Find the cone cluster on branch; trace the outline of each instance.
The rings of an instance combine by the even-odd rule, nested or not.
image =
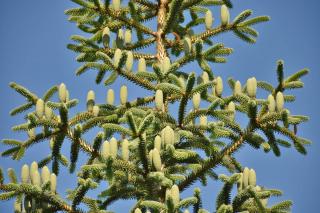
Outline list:
[[[25,184],[20,186],[25,188],[25,185],[30,185],[37,188],[28,188],[30,194],[20,198],[16,200],[14,207],[15,212],[31,212],[48,211],[50,206],[48,202],[42,201],[36,201],[33,195],[31,194],[35,191],[42,189],[44,193],[51,193],[55,194],[57,185],[57,178],[55,174],[50,172],[49,168],[46,166],[42,167],[41,172],[39,172],[38,163],[34,161],[30,165],[24,164],[21,168],[21,184]],[[12,168],[8,168],[8,175],[12,181],[12,184],[16,184],[17,180],[15,172]]]

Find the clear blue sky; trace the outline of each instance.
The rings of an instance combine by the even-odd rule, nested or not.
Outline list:
[[[249,8],[253,9],[255,15],[270,15],[272,20],[268,23],[257,26],[260,34],[257,44],[251,45],[245,43],[236,38],[231,34],[225,34],[216,39],[235,49],[234,54],[229,57],[229,63],[222,65],[215,65],[214,70],[215,74],[220,75],[225,79],[230,76],[243,82],[249,77],[256,76],[258,80],[265,80],[276,83],[275,62],[279,59],[284,59],[286,73],[290,74],[304,67],[310,68],[311,74],[303,79],[306,83],[304,89],[296,92],[297,100],[294,105],[287,105],[292,114],[305,114],[311,117],[310,122],[301,126],[298,132],[304,137],[311,139],[315,143],[308,148],[308,156],[302,156],[294,150],[283,150],[281,158],[276,158],[271,154],[265,154],[261,151],[254,151],[248,147],[242,149],[238,156],[243,165],[254,168],[257,172],[258,184],[283,190],[285,195],[280,199],[290,199],[294,200],[293,213],[317,212],[320,200],[317,194],[320,190],[319,153],[319,145],[318,140],[320,114],[318,108],[319,101],[317,88],[320,82],[319,52],[320,48],[319,35],[319,14],[318,9],[320,5],[319,0],[300,1],[280,0],[242,0],[235,3],[235,7],[231,13],[233,17],[241,11]],[[106,87],[94,85],[95,72],[91,72],[79,77],[75,77],[74,71],[80,65],[74,60],[75,54],[65,48],[71,35],[79,33],[78,29],[72,23],[68,23],[63,11],[73,5],[68,1],[30,0],[32,1],[2,1],[0,11],[0,65],[0,92],[1,101],[0,116],[1,123],[0,138],[25,138],[25,135],[12,133],[10,127],[23,121],[21,117],[9,117],[9,110],[24,102],[23,98],[7,87],[10,81],[15,81],[25,86],[39,95],[43,94],[50,86],[63,82],[67,84],[72,97],[80,98],[81,103],[77,109],[84,110],[86,93],[90,89],[94,89],[100,102],[105,101]],[[47,143],[29,149],[25,158],[19,162],[4,158],[0,158],[0,164],[5,170],[10,167],[15,168],[19,174],[22,163],[30,163],[34,160],[40,160],[48,154]],[[209,186],[203,189],[205,207],[213,211],[215,194],[221,185],[211,181]],[[65,187],[72,188],[75,184],[75,178],[65,173],[58,178],[59,192],[63,192]],[[125,212],[131,206],[132,202],[125,201],[112,207],[117,212]],[[12,202],[0,202],[0,212],[12,212]],[[138,90],[131,86],[130,91],[130,97],[134,97]],[[68,147],[64,146],[63,151],[68,155]],[[119,87],[121,82],[117,82],[114,87]],[[4,146],[0,145],[0,151],[4,150]]]

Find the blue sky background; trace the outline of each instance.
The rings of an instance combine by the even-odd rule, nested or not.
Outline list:
[[[285,70],[287,75],[305,67],[309,67],[312,73],[303,79],[305,83],[305,89],[293,93],[297,95],[297,101],[293,104],[287,105],[292,114],[305,114],[311,117],[310,121],[299,128],[300,135],[313,141],[313,145],[308,148],[308,156],[299,155],[294,149],[282,150],[281,158],[276,158],[271,154],[266,154],[262,151],[255,151],[249,147],[245,147],[236,155],[242,164],[256,170],[259,184],[267,187],[280,189],[284,191],[284,196],[280,199],[292,199],[294,203],[292,212],[317,212],[318,208],[320,187],[319,156],[319,145],[318,140],[320,111],[318,110],[319,98],[318,88],[320,81],[319,52],[320,48],[318,23],[319,17],[318,9],[320,5],[318,0],[310,0],[305,2],[284,0],[244,0],[235,2],[234,8],[231,12],[232,18],[241,11],[248,8],[253,9],[255,15],[270,15],[272,19],[269,23],[256,26],[260,33],[257,44],[251,45],[245,43],[236,38],[230,33],[217,37],[215,41],[224,41],[225,45],[234,48],[234,54],[229,57],[229,63],[222,65],[214,65],[213,69],[216,75],[220,75],[225,79],[231,76],[244,83],[248,77],[255,76],[259,80],[265,80],[276,84],[275,65],[276,60],[281,59],[285,60]],[[49,87],[62,82],[66,83],[72,97],[81,100],[77,110],[84,110],[86,94],[89,89],[94,89],[97,94],[97,99],[100,103],[105,100],[106,88],[101,85],[94,85],[95,72],[89,72],[79,77],[75,77],[74,71],[80,65],[74,60],[75,54],[65,48],[70,36],[80,32],[73,23],[67,22],[67,18],[64,14],[65,9],[70,8],[73,4],[68,1],[32,0],[28,1],[2,1],[0,9],[0,74],[0,98],[1,102],[0,115],[1,124],[0,133],[0,138],[27,138],[24,134],[11,133],[10,127],[22,122],[22,117],[9,117],[9,111],[14,107],[23,103],[24,99],[8,87],[8,83],[12,81],[18,82],[37,94],[42,95]],[[0,166],[5,169],[12,167],[20,173],[21,166],[25,163],[29,164],[34,160],[39,160],[49,154],[48,144],[44,143],[31,148],[19,163],[6,158],[0,158]],[[214,207],[215,193],[220,189],[221,183],[210,182],[208,187],[202,189],[205,207],[212,211]],[[65,188],[71,188],[75,186],[75,177],[64,172],[58,179],[58,191],[63,193]],[[125,212],[132,205],[132,201],[124,201],[110,208],[118,212]],[[0,202],[0,212],[12,212],[12,202]],[[135,97],[144,90],[137,89],[130,84],[130,99]],[[116,93],[123,82],[122,79],[114,85]],[[65,145],[62,151],[68,155],[69,148]],[[0,151],[5,150],[4,146],[0,144]],[[190,189],[185,195],[191,194]],[[267,94],[261,93],[263,98]]]

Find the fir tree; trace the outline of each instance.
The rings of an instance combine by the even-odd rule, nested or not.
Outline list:
[[[71,117],[69,110],[79,103],[73,98],[64,83],[52,87],[41,97],[16,83],[10,83],[11,87],[26,98],[26,103],[12,110],[10,115],[25,114],[25,123],[12,127],[13,131],[25,131],[29,137],[25,140],[5,139],[1,142],[9,146],[1,155],[19,161],[29,147],[49,141],[51,153],[42,160],[22,167],[19,179],[13,169],[8,169],[9,180],[5,181],[3,173],[0,168],[0,200],[15,199],[14,212],[110,212],[108,207],[118,200],[134,199],[137,203],[127,212],[155,212],[168,213],[185,212],[204,213],[209,211],[202,208],[201,191],[195,187],[193,197],[184,197],[180,194],[198,180],[205,186],[209,178],[225,183],[216,199],[216,213],[248,212],[270,212],[275,213],[290,212],[292,201],[281,201],[274,205],[268,205],[268,198],[281,195],[281,191],[257,185],[255,170],[242,166],[233,155],[245,144],[280,157],[281,147],[288,148],[293,147],[302,154],[306,154],[305,146],[311,142],[299,136],[297,129],[300,124],[308,120],[307,116],[291,114],[285,103],[296,101],[290,90],[304,87],[301,78],[308,73],[308,69],[303,69],[290,76],[284,76],[284,61],[278,60],[276,71],[278,82],[276,86],[252,77],[245,82],[229,79],[222,79],[211,67],[212,63],[226,63],[226,57],[234,51],[222,43],[212,42],[214,37],[225,32],[232,32],[245,42],[255,43],[258,33],[253,27],[259,23],[269,21],[269,16],[252,17],[252,10],[245,10],[231,19],[232,4],[231,0],[128,0],[130,2],[93,0],[71,0],[79,6],[65,11],[71,22],[75,22],[80,30],[86,33],[87,37],[76,35],[72,36],[73,43],[67,47],[78,53],[77,60],[82,63],[76,73],[80,75],[89,70],[97,70],[96,84],[112,85],[118,78],[123,78],[150,92],[150,96],[128,100],[128,88],[124,84],[120,90],[120,104],[114,104],[115,92],[109,88],[106,103],[96,103],[94,90],[87,93],[87,109]],[[67,201],[56,191],[60,166],[68,166],[70,173],[77,172],[77,188],[67,191]],[[85,136],[88,130],[98,129],[94,141],[86,141]],[[62,143],[70,143],[70,156],[61,155]],[[196,73],[186,70],[183,66],[195,61],[198,66]],[[96,197],[88,197],[87,192],[101,186],[101,193]],[[217,174],[215,170],[219,166],[227,168],[231,175]],[[247,116],[247,126],[240,126],[238,114]],[[257,97],[257,88],[269,92],[268,97]],[[77,166],[79,155],[87,158],[86,164]],[[213,14],[208,6],[220,7],[220,14]],[[223,91],[227,84],[234,93],[226,95]],[[100,185],[102,181],[108,181],[107,190]],[[178,114],[173,112],[169,106],[177,106]],[[231,194],[233,187],[237,187],[237,194]]]

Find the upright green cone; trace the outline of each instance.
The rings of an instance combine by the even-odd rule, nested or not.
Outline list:
[[[158,149],[153,149],[152,154],[152,162],[154,167],[157,171],[161,171],[162,164],[161,161],[160,153],[159,153]]]
[[[50,181],[50,174],[51,176],[49,168],[46,166],[44,166],[41,171],[41,177],[42,183],[48,183],[46,182]]]
[[[28,183],[30,179],[29,168],[30,167],[26,164],[25,163],[22,167],[21,172],[21,179],[22,183]]]
[[[235,112],[236,108],[234,102],[231,101],[231,103],[230,101],[227,107],[228,110],[232,112],[232,115],[230,116],[233,121],[235,118]]]
[[[125,32],[124,38],[125,44],[130,44],[132,39],[132,37],[131,30],[127,29]]]
[[[269,112],[274,112],[276,108],[276,104],[275,101],[274,96],[270,94],[267,99],[268,101],[268,108]]]
[[[255,77],[251,77],[253,78],[249,78],[247,81],[247,86],[246,84],[247,89],[247,93],[249,97],[254,98],[256,97],[257,87],[257,82]]]
[[[138,62],[138,72],[146,72],[146,62],[144,58],[140,58]]]
[[[122,29],[120,28],[118,31],[116,39],[116,43],[115,43],[117,48],[123,49],[124,43],[124,34]]]
[[[59,96],[60,101],[62,102],[66,102],[67,98],[67,92],[66,85],[63,83],[61,83],[58,90]]]
[[[209,77],[208,73],[204,71],[202,74],[201,79],[202,77],[202,82],[205,83],[209,83]]]
[[[30,170],[31,183],[33,180],[32,181],[33,177],[32,174],[36,172],[34,171],[38,171],[38,163],[34,161],[31,163]]]
[[[284,103],[284,97],[282,92],[277,92],[276,97],[276,107],[277,111],[281,111],[283,109]]]
[[[142,213],[142,211],[138,208],[136,208],[134,212],[135,213]]]
[[[126,161],[130,160],[129,159],[129,141],[126,139],[125,138],[122,142],[121,146],[122,152],[122,159]]]
[[[55,174],[53,172],[50,176],[50,188],[51,192],[55,193],[56,192],[57,182],[57,178]]]
[[[94,116],[97,117],[99,114],[100,110],[99,106],[95,105],[94,107],[93,105],[93,110],[92,111]]]
[[[192,49],[192,45],[191,40],[189,37],[185,37],[183,41],[185,54],[189,54],[190,53]]]
[[[166,146],[171,144],[172,145],[174,144],[175,140],[175,136],[174,131],[170,126],[166,126],[162,131],[161,134],[161,138],[163,147],[167,147]]]
[[[162,90],[157,90],[155,95],[155,99],[156,109],[160,111],[163,109],[163,94]]]
[[[161,143],[161,137],[157,135],[155,138],[154,143],[154,149],[158,149],[156,150],[161,151],[161,145],[162,141]]]
[[[195,93],[192,98],[193,106],[194,110],[198,110],[200,106],[200,104],[201,98],[200,93]]]
[[[241,84],[240,81],[236,81],[234,87],[233,94],[236,95],[240,95],[242,92]]]
[[[249,173],[248,184],[251,186],[256,186],[256,175],[255,170],[251,169],[250,168]]]
[[[202,126],[207,126],[207,116],[200,116],[199,121],[199,125]]]
[[[249,184],[249,175],[250,171],[246,166],[243,171],[243,188],[246,188]]]
[[[211,29],[213,22],[214,18],[213,20],[212,12],[209,10],[207,10],[205,14],[205,25],[207,30]]]
[[[216,81],[215,89],[215,93],[219,98],[222,94],[223,90],[223,82],[221,77],[219,76],[215,79]]]
[[[128,94],[127,87],[128,86],[124,85],[122,87],[121,85],[120,92],[120,102],[123,106],[124,105],[127,103],[127,98]]]
[[[114,66],[117,67],[119,66],[119,64],[121,57],[122,53],[121,49],[116,49],[114,55]]]
[[[112,89],[108,89],[107,94],[107,102],[106,100],[107,104],[112,105],[114,104],[115,97],[114,90]]]
[[[109,27],[105,27],[103,30],[102,36],[102,40],[103,44],[105,47],[109,47],[110,39],[110,31]]]
[[[112,5],[114,10],[118,11],[120,8],[121,1],[119,0],[112,0]]]
[[[161,62],[161,66],[162,70],[163,73],[167,73],[169,71],[171,64],[171,62],[169,57],[165,57]]]
[[[87,109],[90,113],[91,111],[92,113],[93,107],[95,104],[95,94],[93,90],[90,90],[87,95]]]
[[[40,118],[42,118],[44,114],[44,101],[42,99],[38,99],[36,103],[36,115]]]
[[[45,104],[44,112],[46,119],[51,120],[51,119],[53,115],[53,111],[50,107],[49,108],[47,104]]]
[[[133,53],[130,51],[128,51],[127,54],[127,58],[125,66],[127,70],[128,71],[132,71],[133,63]]]
[[[41,182],[40,175],[38,170],[35,170],[31,175],[32,179],[30,180],[32,180],[32,184],[39,187],[41,186]]]
[[[224,26],[228,25],[229,24],[230,16],[228,7],[225,5],[223,5],[222,4],[220,13],[221,17],[221,25]]]
[[[118,153],[118,143],[117,141],[113,136],[110,140],[110,154],[112,158],[116,158]]]
[[[174,206],[177,206],[179,204],[180,200],[180,193],[179,189],[177,185],[173,185],[171,189],[171,194]]]
[[[102,145],[102,149],[101,154],[104,159],[108,158],[110,155],[110,143],[108,141],[104,141]]]

